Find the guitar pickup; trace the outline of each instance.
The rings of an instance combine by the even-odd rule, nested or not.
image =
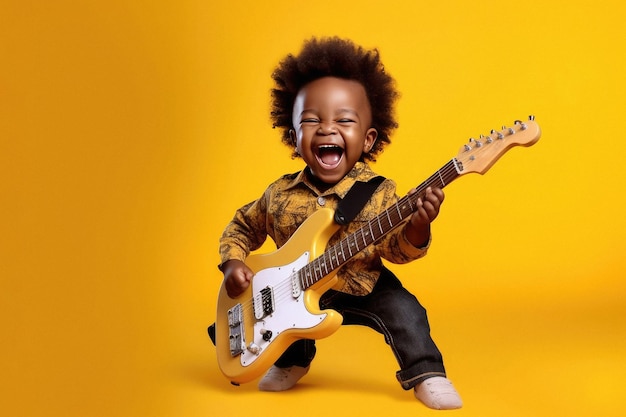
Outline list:
[[[275,309],[275,306],[273,290],[271,287],[267,286],[261,290],[253,299],[255,317],[257,320],[261,320],[265,317],[273,313]]]

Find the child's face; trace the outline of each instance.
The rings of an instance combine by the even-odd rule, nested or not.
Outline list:
[[[315,177],[328,184],[334,184],[340,181],[354,166],[364,153],[369,152],[377,138],[377,131],[371,127],[371,111],[364,87],[359,82],[331,77],[324,77],[311,82],[303,87],[299,92],[294,103],[293,114],[294,129],[292,133],[296,142],[298,153],[304,160]]]

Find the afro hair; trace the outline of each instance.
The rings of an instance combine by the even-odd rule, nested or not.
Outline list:
[[[370,152],[361,156],[363,160],[375,161],[377,157],[390,142],[390,133],[399,126],[394,117],[394,104],[399,95],[395,87],[395,81],[385,70],[381,62],[378,49],[366,50],[352,41],[335,37],[318,39],[313,38],[305,42],[301,51],[297,56],[289,54],[280,62],[272,75],[275,85],[271,92],[271,119],[274,127],[282,129],[282,142],[293,149],[292,157],[297,158],[296,144],[288,132],[293,128],[292,111],[297,94],[303,86],[317,79],[330,76],[359,82],[364,86],[372,113],[372,127],[378,131],[377,139]]]

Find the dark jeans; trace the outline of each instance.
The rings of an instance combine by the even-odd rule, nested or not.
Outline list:
[[[319,306],[323,309],[329,308],[336,310],[344,316],[343,325],[362,325],[367,326],[384,335],[386,343],[390,346],[400,366],[396,376],[403,388],[409,390],[427,378],[435,376],[446,376],[441,353],[430,336],[430,329],[426,312],[415,296],[406,290],[396,276],[389,269],[383,268],[381,275],[372,292],[365,296],[354,296],[332,290],[327,291],[321,298]],[[279,367],[300,366],[307,367],[314,358],[316,350],[314,340],[303,339],[293,343],[274,364]]]

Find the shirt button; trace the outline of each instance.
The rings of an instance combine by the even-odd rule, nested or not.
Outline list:
[[[319,205],[322,206],[324,206],[326,202],[325,198],[320,196],[317,200]]]

